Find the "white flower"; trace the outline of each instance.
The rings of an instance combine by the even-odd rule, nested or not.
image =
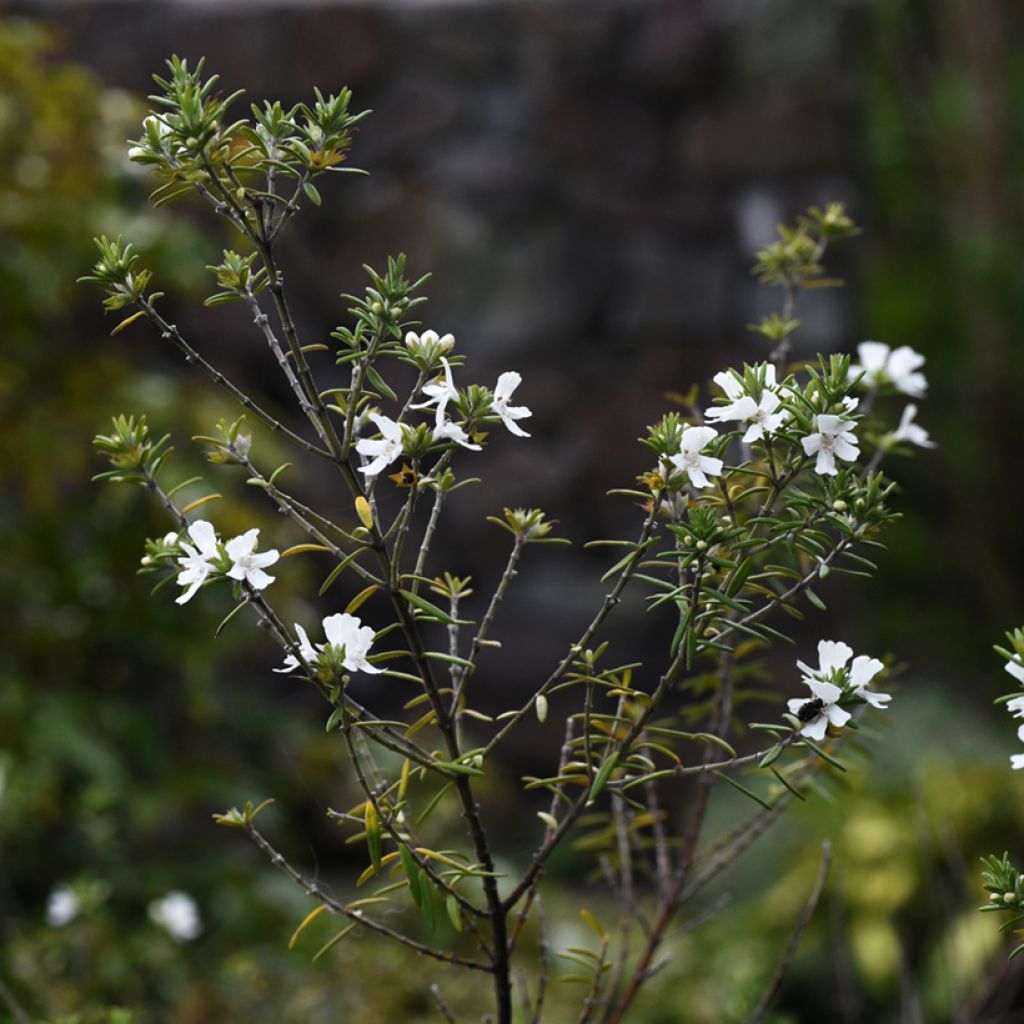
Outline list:
[[[296,622],[295,628],[298,639],[298,648],[302,658],[309,665],[318,658],[318,652],[310,642],[304,628]],[[287,653],[283,667],[273,670],[274,672],[285,673],[293,671],[300,666],[300,660],[292,653]]]
[[[199,936],[203,930],[203,924],[196,904],[193,898],[186,893],[175,890],[169,892],[162,898],[150,902],[148,912],[150,919],[156,924],[165,929],[175,941],[184,942],[193,940]]]
[[[705,413],[705,418],[712,421],[733,421],[746,422],[750,424],[742,439],[743,443],[750,443],[775,432],[788,416],[786,411],[778,411],[782,398],[776,388],[775,365],[766,364],[763,389],[760,398],[756,400],[752,395],[745,394],[742,381],[732,372],[718,373],[713,379],[731,400],[729,404],[708,408]]]
[[[841,728],[851,717],[850,713],[838,706],[837,702],[842,695],[841,689],[836,685],[814,679],[804,679],[814,697],[809,699],[797,698],[788,701],[789,710],[804,724],[799,733],[815,741],[823,741],[829,723]]]
[[[46,922],[53,927],[62,927],[70,923],[78,914],[80,910],[80,900],[71,887],[63,883],[54,888],[48,897],[46,909]]]
[[[343,665],[349,671],[361,671],[374,674],[381,671],[367,661],[367,656],[374,639],[374,631],[371,627],[362,625],[358,617],[345,613],[341,613],[324,618],[322,625],[329,645],[339,650],[343,647],[345,651]]]
[[[891,437],[894,442],[905,441],[926,448],[936,448],[936,443],[931,440],[927,431],[919,425],[913,422],[917,412],[917,406],[912,403],[906,406],[902,414],[899,425]]]
[[[435,421],[439,428],[443,422],[445,412],[448,402],[457,398],[458,392],[454,385],[450,363],[442,356],[441,361],[443,365],[444,379],[443,383],[432,382],[423,386],[422,391],[430,397],[427,402],[409,406],[412,409],[419,410],[428,408],[433,405],[437,405]]]
[[[1014,655],[1013,659],[1005,662],[1005,670],[1019,682],[1024,683],[1024,665],[1021,661],[1019,655]]]
[[[708,476],[719,476],[723,468],[722,460],[714,457],[702,455],[702,451],[718,433],[714,428],[703,426],[691,426],[684,429],[681,438],[679,454],[669,456],[669,461],[678,469],[687,473],[689,481],[695,487],[701,489],[711,485]]]
[[[507,429],[516,436],[529,437],[530,435],[519,427],[514,421],[532,416],[531,410],[526,406],[515,407],[508,404],[512,394],[522,381],[522,377],[518,372],[508,371],[500,375],[493,391],[492,404],[492,412],[498,416]]]
[[[360,471],[369,477],[378,475],[381,471],[401,456],[403,448],[403,434],[401,425],[387,417],[371,412],[368,416],[378,428],[383,437],[379,439],[362,439],[357,442],[356,449],[358,453],[373,460],[369,465],[360,467]]]
[[[473,443],[464,429],[450,420],[436,425],[433,434],[434,441],[451,440],[470,450],[481,451],[481,445]]]
[[[259,528],[253,528],[226,542],[225,549],[233,564],[227,573],[227,577],[240,581],[245,581],[256,590],[263,590],[276,579],[262,570],[279,560],[279,553],[275,548],[262,553],[255,552],[259,532]]]
[[[920,370],[926,359],[907,345],[892,349],[886,344],[874,341],[865,341],[858,345],[857,350],[860,363],[851,365],[851,374],[855,376],[863,372],[865,382],[871,385],[878,386],[890,383],[898,390],[913,397],[923,397],[927,389],[927,382]]]
[[[847,664],[854,652],[846,643],[822,639],[818,644],[819,668],[813,669],[801,661],[797,661],[798,668],[811,680],[828,681],[837,678],[849,685],[853,694],[879,709],[884,709],[891,699],[891,695],[868,690],[867,685],[885,666],[880,660],[863,655],[855,657],[847,670]]]
[[[1006,706],[1014,717],[1024,718],[1024,697],[1018,697],[1007,701]]]
[[[802,438],[801,443],[807,455],[817,453],[815,472],[824,475],[837,475],[835,460],[836,456],[846,461],[855,461],[859,456],[858,442],[852,431],[855,423],[835,415],[818,414],[815,419],[816,431]]]
[[[314,664],[331,647],[337,652],[344,651],[342,666],[347,671],[362,671],[374,675],[381,671],[366,659],[374,639],[374,630],[368,626],[363,626],[359,618],[347,613],[330,615],[322,620],[322,626],[327,641],[313,646],[302,626],[296,623],[295,627],[299,640],[299,651],[306,664]],[[289,653],[282,667],[273,671],[280,672],[292,672],[301,664],[295,654]]]
[[[1010,757],[1012,769],[1017,770],[1024,768],[1024,754],[1017,754]],[[1018,729],[1018,739],[1024,743],[1024,725],[1021,725]]]
[[[213,560],[218,557],[218,543],[216,533],[212,525],[204,520],[198,520],[188,526],[188,535],[195,542],[195,547],[183,541],[179,544],[186,554],[178,558],[178,562],[182,569],[177,578],[177,584],[188,589],[175,600],[180,606],[191,599],[210,574],[215,568]]]

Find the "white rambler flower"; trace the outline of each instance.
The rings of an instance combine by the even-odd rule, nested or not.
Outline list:
[[[372,645],[375,633],[372,627],[362,625],[358,617],[345,613],[340,613],[325,618],[322,624],[328,644],[336,649],[344,648],[343,666],[349,671],[361,671],[374,674],[382,671],[367,661],[367,655]]]
[[[801,442],[807,456],[817,453],[815,472],[824,475],[837,475],[835,457],[851,462],[856,460],[860,455],[857,438],[852,432],[854,422],[835,415],[818,414],[815,418],[816,431],[802,438]]]
[[[263,569],[275,563],[281,557],[275,548],[259,554],[255,549],[259,534],[259,528],[253,528],[226,542],[225,549],[233,564],[227,573],[227,577],[240,581],[245,581],[256,590],[263,590],[277,578],[264,573]]]
[[[1024,683],[1024,665],[1021,661],[1020,655],[1014,655],[1013,660],[1008,660],[1005,664],[1005,670],[1019,682]]]
[[[904,441],[925,448],[936,448],[936,443],[931,440],[927,430],[914,422],[918,407],[912,403],[906,406],[902,414],[900,422],[892,437],[894,442]]]
[[[70,923],[78,914],[80,910],[80,901],[76,893],[67,884],[61,884],[54,888],[48,898],[46,908],[46,922],[53,927],[63,927]]]
[[[799,659],[796,664],[809,680],[827,681],[834,678],[838,672],[843,671],[853,694],[879,709],[884,709],[891,700],[891,695],[868,690],[867,685],[884,667],[884,663],[878,659],[862,655],[855,657],[847,670],[853,652],[847,643],[821,639],[818,644],[819,667],[815,670]]]
[[[920,371],[926,359],[907,345],[892,349],[886,344],[875,341],[864,341],[856,347],[860,363],[851,365],[850,371],[853,376],[864,373],[863,381],[870,385],[877,386],[890,383],[898,390],[913,397],[923,397],[927,389],[927,380]]]
[[[192,941],[202,933],[203,926],[197,905],[192,897],[181,891],[169,891],[163,898],[151,901],[148,907],[148,913],[151,920],[166,931],[177,942]]]
[[[778,411],[784,396],[781,390],[776,388],[776,373],[774,365],[769,363],[764,367],[764,386],[759,400],[745,393],[742,379],[734,371],[722,372],[715,375],[713,379],[731,401],[727,404],[708,408],[705,413],[705,419],[715,422],[731,421],[746,422],[750,424],[741,441],[750,443],[776,431],[789,415],[784,411]]]
[[[173,531],[167,533],[163,539],[164,546],[170,546],[176,544],[179,539],[179,534]]]
[[[205,520],[198,520],[188,526],[188,534],[194,543],[195,547],[183,541],[179,544],[186,555],[177,558],[182,569],[177,578],[177,584],[188,589],[175,600],[180,606],[191,599],[214,569],[213,561],[218,555],[218,540],[213,526]]]
[[[470,450],[477,451],[482,450],[482,446],[471,441],[470,437],[462,427],[450,420],[436,425],[433,434],[434,441],[450,440]]]
[[[302,658],[307,665],[316,661],[319,653],[309,640],[306,632],[300,624],[296,623],[295,628],[298,639],[297,647]],[[287,653],[283,667],[271,670],[278,673],[289,673],[300,667],[300,660],[292,653]]]
[[[359,471],[368,476],[375,476],[402,455],[403,445],[403,433],[400,424],[385,416],[370,412],[369,417],[383,436],[379,439],[361,439],[355,444],[358,453],[373,460],[368,465],[360,467]]]
[[[689,426],[683,430],[680,443],[680,453],[668,457],[669,461],[678,469],[687,473],[688,479],[693,486],[700,489],[710,486],[709,476],[719,476],[723,468],[723,460],[714,457],[702,455],[702,451],[718,433],[715,429],[707,426]]]
[[[529,437],[530,435],[519,427],[514,421],[532,416],[531,410],[524,406],[515,407],[508,404],[512,394],[522,381],[521,375],[514,371],[507,371],[500,375],[493,391],[492,404],[493,413],[498,416],[507,429],[516,436]]]
[[[796,698],[788,701],[789,710],[803,723],[800,733],[815,741],[823,741],[829,723],[842,728],[852,717],[850,713],[838,706],[838,701],[842,695],[841,689],[833,684],[813,679],[805,680],[812,694],[812,699]]]
[[[436,405],[436,411],[435,422],[439,428],[443,422],[445,412],[448,402],[457,398],[458,392],[454,385],[450,363],[442,356],[441,361],[443,365],[443,383],[432,382],[423,386],[421,390],[429,396],[429,400],[419,404],[411,405],[409,409],[420,410]]]

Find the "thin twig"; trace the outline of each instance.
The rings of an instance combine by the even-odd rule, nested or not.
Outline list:
[[[757,1024],[761,1019],[779,990],[790,968],[796,953],[802,933],[812,916],[821,898],[830,868],[832,853],[831,845],[827,839],[822,841],[822,857],[817,878],[806,904],[768,985],[754,1010],[748,1019],[747,1024]]]

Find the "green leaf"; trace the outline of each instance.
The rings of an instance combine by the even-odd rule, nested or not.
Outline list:
[[[602,765],[594,779],[587,801],[588,806],[593,803],[604,788],[617,764],[619,756],[619,751],[614,751]]]
[[[307,181],[303,183],[303,190],[313,204],[319,208],[322,204],[322,199],[316,187],[311,182]]]

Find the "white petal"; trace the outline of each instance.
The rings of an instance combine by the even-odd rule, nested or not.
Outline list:
[[[725,393],[732,400],[737,400],[743,393],[743,387],[741,382],[732,372],[722,371],[714,375],[713,380]]]
[[[1006,708],[1016,717],[1024,717],[1024,697],[1019,697],[1009,700],[1006,704]]]
[[[828,705],[823,713],[833,725],[840,727],[844,726],[852,717],[851,713],[842,708],[837,705]]]
[[[1005,662],[1005,670],[1020,682],[1024,683],[1024,665],[1015,659]]]
[[[850,670],[850,683],[856,689],[866,686],[874,676],[884,668],[884,664],[881,660],[863,655],[859,655],[853,660]]]
[[[805,452],[808,456],[820,450],[822,438],[820,433],[815,433],[801,437],[801,443]]]
[[[198,520],[188,526],[188,533],[201,552],[208,555],[216,551],[217,545],[217,536],[212,524],[204,520]]]
[[[1012,769],[1017,770],[1024,768],[1024,754],[1018,754],[1016,755],[1011,755],[1011,763]]]
[[[703,426],[691,426],[684,429],[681,439],[680,447],[682,452],[693,453],[702,450],[714,438],[718,435],[718,431],[711,427]]]
[[[838,475],[834,458],[831,452],[820,449],[817,453],[815,471],[821,475],[829,475],[833,476]]]
[[[861,368],[870,376],[885,368],[891,350],[889,346],[883,343],[875,341],[865,341],[856,346]]]
[[[507,371],[500,374],[493,392],[494,399],[499,402],[506,402],[522,381],[522,377],[518,372],[512,371]]]
[[[267,574],[261,569],[257,567],[253,567],[246,572],[246,578],[248,582],[254,589],[263,590],[275,581],[276,577]]]
[[[830,640],[820,640],[817,646],[821,674],[830,674],[833,670],[845,667],[853,653],[852,647],[843,642],[838,642]]]
[[[814,696],[824,701],[826,705],[831,705],[838,701],[842,694],[841,689],[833,684],[815,679],[807,679],[806,682]]]
[[[836,438],[833,448],[833,453],[838,457],[846,461],[856,461],[860,454],[859,449],[856,444],[851,442],[852,434],[845,433]]]
[[[790,712],[795,715],[798,714],[799,710],[807,703],[807,698],[794,698],[788,700],[787,704]]]
[[[276,549],[269,549],[268,551],[260,553],[254,553],[250,560],[252,564],[259,568],[265,568],[279,561],[280,555]]]
[[[865,688],[857,691],[858,695],[864,699],[867,703],[876,708],[881,709],[885,709],[891,700],[891,695],[872,691]]]
[[[815,741],[820,741],[824,739],[828,724],[828,719],[824,714],[818,716],[815,720],[805,725],[800,731],[800,733]]]
[[[259,528],[253,528],[229,540],[225,546],[227,553],[232,560],[236,562],[244,556],[252,553],[255,549],[259,533]]]
[[[696,488],[701,489],[708,487],[710,483],[699,465],[697,466],[688,466],[686,468],[690,483]]]

